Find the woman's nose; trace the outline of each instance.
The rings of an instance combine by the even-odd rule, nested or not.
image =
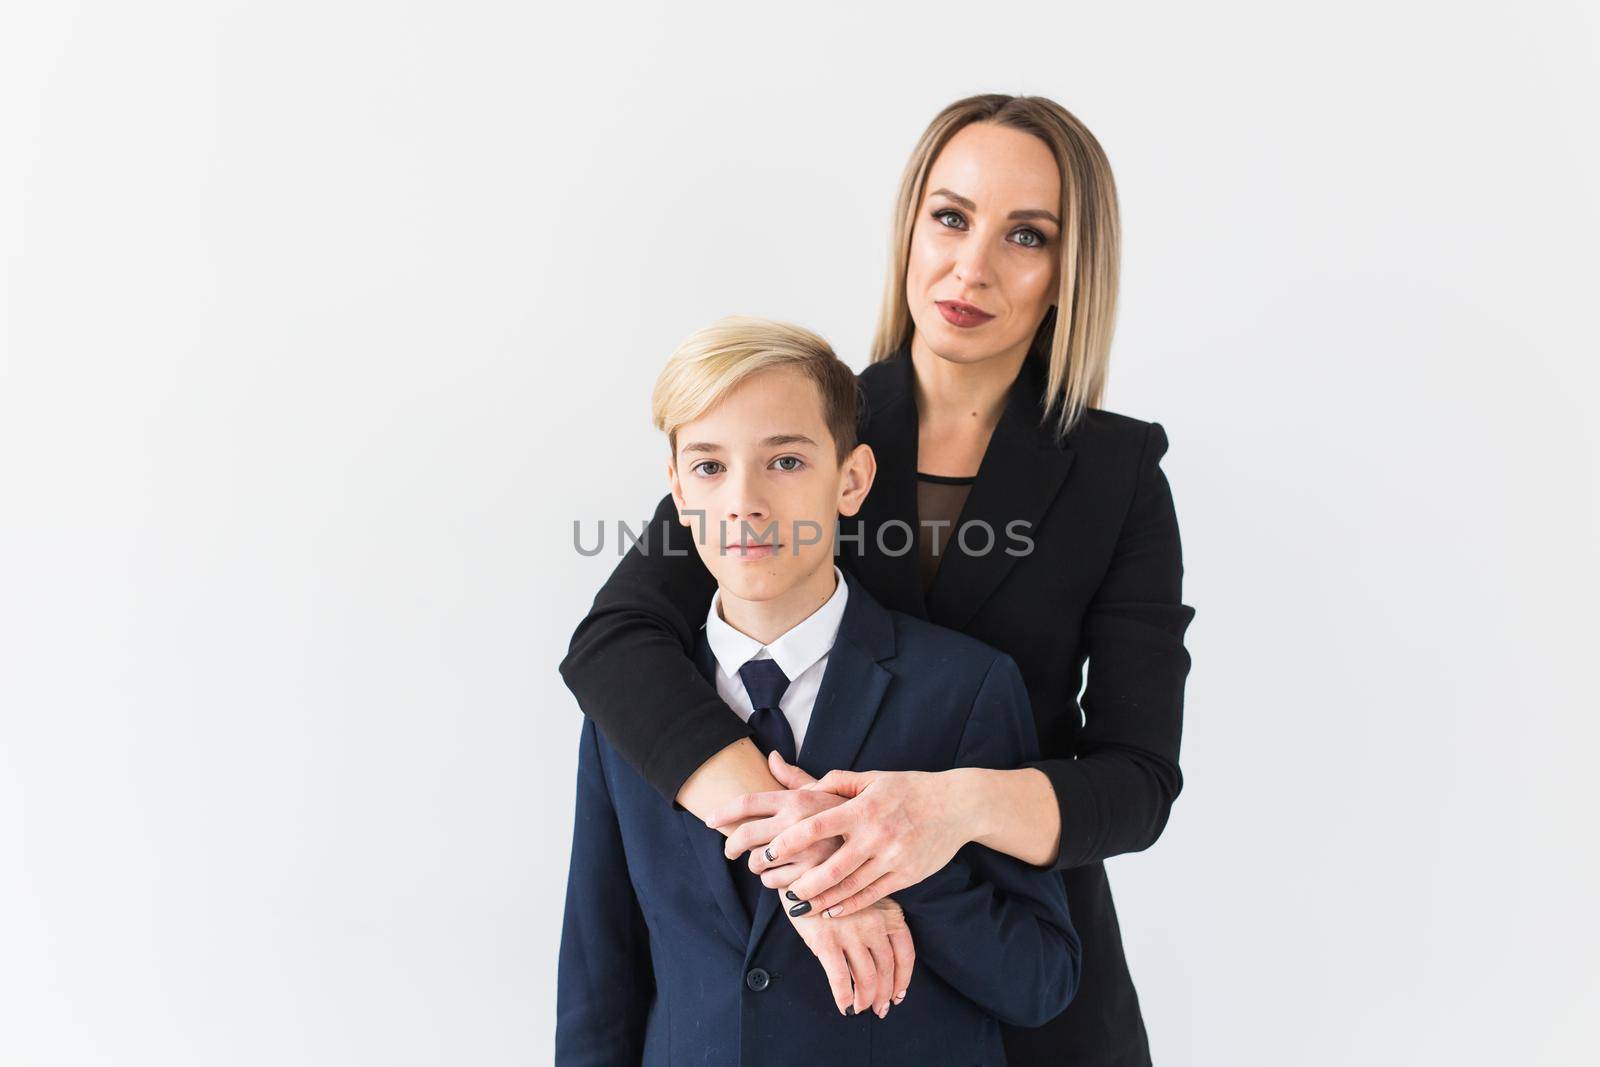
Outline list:
[[[990,266],[989,261],[990,251],[986,240],[980,239],[965,241],[955,261],[954,270],[955,277],[965,285],[975,288],[985,288],[989,283]]]

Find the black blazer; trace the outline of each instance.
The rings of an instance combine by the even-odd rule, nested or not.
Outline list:
[[[1041,421],[1045,366],[1036,349],[1015,380],[956,528],[983,519],[995,533],[995,549],[985,553],[981,527],[969,531],[965,551],[952,535],[930,590],[924,598],[915,549],[898,552],[916,526],[917,415],[912,359],[905,349],[859,374],[866,407],[862,439],[876,452],[877,477],[858,517],[842,521],[839,560],[883,605],[964,632],[1012,656],[1028,688],[1044,759],[1031,763],[1049,776],[1060,805],[1062,832],[1058,862],[1084,952],[1080,991],[1064,1013],[1040,1028],[1006,1028],[1007,1059],[1014,1064],[1128,1065],[1149,1063],[1148,1044],[1102,860],[1148,847],[1161,834],[1182,783],[1178,762],[1184,685],[1191,661],[1182,641],[1195,610],[1181,602],[1182,554],[1171,492],[1158,463],[1168,445],[1162,426],[1092,408],[1060,445]],[[700,763],[751,731],[701,676],[690,658],[715,587],[667,495],[640,543],[622,559],[576,630],[560,671],[582,708],[653,787],[670,799]],[[1021,519],[1034,548],[1023,556],[1007,529]]]

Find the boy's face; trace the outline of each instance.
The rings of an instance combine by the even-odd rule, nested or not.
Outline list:
[[[841,464],[823,416],[820,389],[799,371],[778,366],[749,376],[701,417],[677,429],[675,459],[667,465],[671,490],[683,523],[693,532],[701,558],[727,596],[761,602],[781,596],[833,563],[836,517],[855,515],[871,485],[876,468],[870,446],[860,444]]]

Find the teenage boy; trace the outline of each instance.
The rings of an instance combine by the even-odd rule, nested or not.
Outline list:
[[[892,897],[915,941],[917,969],[907,996],[880,1019],[844,1014],[801,934],[802,924],[834,921],[822,915],[777,916],[782,891],[765,888],[744,862],[725,859],[723,835],[657,794],[586,719],[581,735],[573,844],[560,955],[556,1051],[559,1064],[827,1065],[1004,1063],[999,1023],[1039,1026],[1063,1011],[1077,989],[1081,954],[1059,876],[971,843],[944,868]],[[654,420],[669,442],[668,481],[683,524],[691,527],[699,556],[718,583],[696,650],[695,665],[755,731],[757,744],[820,777],[831,769],[944,770],[955,766],[1014,767],[1038,755],[1035,726],[1021,675],[1011,658],[964,635],[882,607],[835,565],[837,517],[856,514],[876,473],[871,448],[857,442],[858,388],[854,375],[816,334],[784,324],[735,316],[692,335],[671,357],[652,394]]]

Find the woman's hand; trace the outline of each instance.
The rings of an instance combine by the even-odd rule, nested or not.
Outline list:
[[[831,771],[820,780],[812,780],[804,770],[782,762],[780,757],[770,764],[777,779],[795,792],[826,792],[847,800],[799,820],[773,837],[765,848],[752,852],[751,869],[757,872],[796,864],[818,843],[842,836],[844,843],[832,855],[790,881],[786,890],[812,906],[811,911],[834,918],[847,917],[899,890],[919,882],[950,862],[958,850],[977,836],[967,796],[972,785],[971,768],[937,772]]]
[[[841,837],[826,838],[792,854],[781,865],[767,862],[762,851],[774,836],[810,815],[845,803],[845,799],[835,794],[794,788],[743,794],[718,807],[707,820],[707,825],[717,829],[733,826],[725,843],[725,855],[731,860],[749,851],[748,864],[767,888],[786,889],[800,876],[830,857],[844,843]],[[771,765],[803,780],[801,784],[816,781],[803,770],[786,763],[775,751],[770,757]]]
[[[840,919],[824,919],[816,915],[790,916],[790,922],[822,965],[840,1013],[850,1015],[863,1013],[870,1008],[881,1020],[892,1006],[905,999],[915,962],[914,946],[900,906],[888,897],[875,903],[868,909]]]
[[[768,756],[769,767],[785,788],[780,790],[746,793],[731,799],[716,807],[705,821],[708,827],[720,830],[733,825],[725,842],[725,854],[730,860],[745,852],[754,852],[750,869],[759,874],[773,866],[763,861],[759,851],[780,833],[810,816],[845,803],[845,798],[833,793],[798,788],[817,781],[801,768],[788,763],[776,751]],[[830,845],[825,839],[814,842],[804,850],[796,850],[785,865],[799,865],[783,882],[763,880],[769,887],[784,888],[800,873],[831,855],[843,842],[837,839]]]

